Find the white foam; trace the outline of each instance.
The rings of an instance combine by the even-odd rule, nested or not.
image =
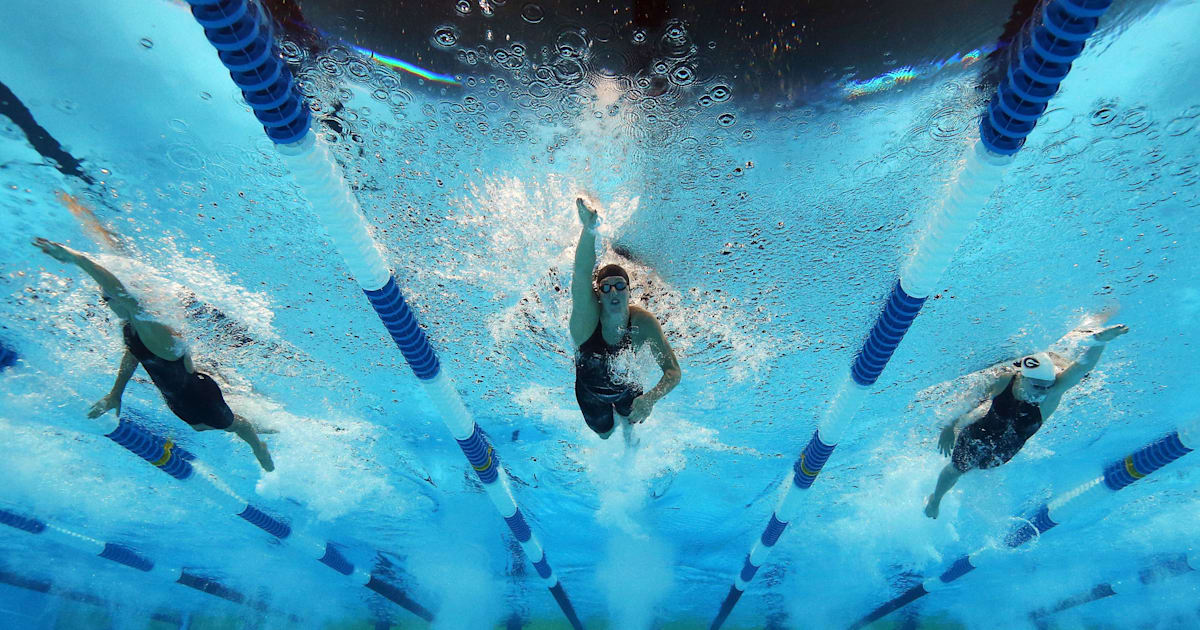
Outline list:
[[[231,396],[228,402],[238,413],[257,426],[277,429],[279,433],[262,436],[271,451],[277,469],[272,473],[262,475],[256,486],[257,493],[266,498],[292,498],[312,509],[320,520],[332,520],[366,506],[388,505],[388,512],[404,513],[408,506],[416,507],[390,484],[388,473],[370,454],[379,429],[367,422],[331,412],[328,417],[317,419],[293,415],[271,402],[253,397]],[[230,433],[230,448],[242,451],[249,457],[249,449]]]

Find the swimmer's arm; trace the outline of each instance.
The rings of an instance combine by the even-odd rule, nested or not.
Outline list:
[[[638,313],[640,331],[649,345],[654,356],[664,374],[657,385],[643,395],[652,405],[676,387],[681,380],[681,369],[677,359],[656,318],[648,312]]]
[[[63,250],[69,255],[69,262],[74,264],[90,276],[99,284],[101,289],[106,294],[133,297],[117,277],[104,267],[83,253],[62,245]]]
[[[572,295],[572,309],[570,319],[570,332],[576,347],[580,346],[590,335],[599,317],[599,307],[592,288],[592,274],[596,263],[595,246],[596,237],[595,230],[596,214],[582,200],[577,199],[577,208],[583,225],[575,253],[574,267],[571,287]]]
[[[1078,360],[1071,363],[1058,378],[1054,389],[1063,392],[1079,384],[1082,380],[1095,366],[1103,353],[1105,345],[1097,345],[1089,348]]]
[[[956,432],[967,426],[976,422],[984,416],[990,407],[989,404],[984,403],[977,406],[970,411],[956,418],[950,425]]]
[[[109,396],[119,401],[127,385],[138,365],[138,360],[132,353],[127,350],[124,355],[120,364],[119,370]]]

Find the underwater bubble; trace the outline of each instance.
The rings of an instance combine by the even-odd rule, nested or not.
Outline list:
[[[706,94],[699,97],[697,103],[702,107],[708,107],[713,104],[714,100],[711,96]]]
[[[1073,136],[1062,141],[1053,143],[1045,147],[1042,152],[1048,163],[1059,163],[1082,153],[1090,147],[1091,143],[1084,139],[1078,136]]]
[[[754,138],[755,134],[754,130],[750,128],[747,128],[742,131],[741,136],[743,140],[751,140]]]
[[[401,88],[394,88],[389,95],[389,101],[393,106],[400,107],[405,107],[411,104],[413,100],[411,93]]]
[[[523,56],[526,50],[524,45],[519,43],[513,43],[511,47],[511,54],[518,56]]]
[[[557,36],[556,43],[556,50],[559,56],[566,58],[576,59],[586,57],[588,45],[587,40],[582,33],[575,29],[566,29]]]
[[[1124,142],[1111,138],[1101,138],[1093,142],[1092,155],[1094,160],[1101,162],[1110,162],[1130,152]]]
[[[1120,125],[1127,126],[1140,129],[1150,125],[1150,119],[1146,107],[1137,107],[1126,112],[1120,121]]]
[[[1165,130],[1166,134],[1170,136],[1181,136],[1187,134],[1195,127],[1196,123],[1195,118],[1185,117],[1180,117],[1174,119],[1167,124]]]
[[[288,40],[284,40],[280,45],[281,56],[285,62],[294,64],[302,62],[307,56],[307,51],[295,42]]]
[[[1064,131],[1074,122],[1074,116],[1069,110],[1060,107],[1047,110],[1038,120],[1038,127],[1043,133],[1054,134]]]
[[[154,43],[149,37],[144,37],[139,40],[139,44],[146,49],[151,49],[154,47]]]
[[[928,130],[930,137],[936,140],[951,140],[965,133],[971,127],[970,122],[974,120],[963,116],[952,108],[946,108],[936,113],[929,121]]]
[[[617,31],[615,27],[608,23],[601,23],[590,29],[589,33],[592,39],[599,42],[607,42],[616,37]]]
[[[645,31],[640,29],[636,29],[632,34],[631,39],[634,44],[644,44],[647,40],[647,35]]]
[[[458,42],[460,35],[458,29],[451,25],[443,25],[436,28],[433,34],[433,41],[436,45],[447,48],[452,47]]]
[[[343,70],[343,66],[330,56],[324,56],[317,60],[316,65],[321,71],[330,76],[340,76]]]
[[[673,69],[669,76],[672,83],[682,86],[692,84],[695,79],[695,72],[690,66],[682,64]]]
[[[540,23],[544,18],[544,10],[538,4],[530,3],[523,6],[521,12],[521,17],[527,22],[533,24]]]
[[[577,61],[573,59],[561,59],[552,66],[555,79],[561,84],[568,87],[579,85],[584,80],[584,70],[581,64]]]
[[[717,119],[718,124],[723,127],[728,127],[733,125],[736,121],[736,115],[730,112],[726,112],[719,115]]]
[[[205,165],[205,159],[197,149],[191,145],[181,144],[174,144],[169,146],[166,152],[166,156],[172,163],[181,168],[187,170],[201,170]]]
[[[729,99],[731,95],[731,89],[729,86],[722,84],[718,84],[709,89],[709,94],[714,102],[723,102]]]
[[[471,3],[467,0],[458,0],[455,6],[457,12],[462,15],[467,15],[471,12],[472,8]]]
[[[339,64],[343,64],[349,61],[353,57],[353,53],[346,47],[338,45],[334,45],[329,47],[326,52],[326,56]]]
[[[694,51],[690,38],[682,22],[678,20],[673,20],[668,24],[660,41],[660,50],[670,58],[678,59],[683,58],[693,53]]]
[[[1091,115],[1091,124],[1095,126],[1100,126],[1105,125],[1111,122],[1116,118],[1117,113],[1114,104],[1105,104],[1098,107]]]
[[[347,73],[353,77],[360,80],[365,80],[369,78],[371,74],[371,70],[369,66],[359,59],[354,59],[347,63],[346,68]]]

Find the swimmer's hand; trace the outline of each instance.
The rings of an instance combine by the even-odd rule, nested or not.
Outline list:
[[[629,424],[637,424],[643,422],[650,414],[653,408],[654,403],[643,395],[633,399],[631,412],[628,418]]]
[[[938,445],[938,449],[940,453],[947,457],[951,455],[955,441],[954,423],[947,425],[943,428],[939,437]]]
[[[1106,343],[1117,337],[1128,333],[1129,329],[1127,325],[1121,324],[1105,327],[1107,328],[1095,333],[1090,337],[1097,342],[1102,343]]]
[[[48,255],[57,260],[68,263],[73,262],[74,255],[69,249],[59,243],[43,238],[39,237],[33,240],[33,244]]]
[[[110,393],[92,405],[87,414],[88,418],[94,419],[99,417],[110,410],[115,410],[118,416],[120,416],[121,404],[121,397]]]
[[[598,221],[598,216],[595,210],[590,207],[582,198],[577,198],[577,210],[580,221],[584,228],[590,229],[594,229]]]

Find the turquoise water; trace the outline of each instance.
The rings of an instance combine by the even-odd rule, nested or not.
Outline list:
[[[475,418],[494,443],[522,506],[587,628],[706,627],[775,505],[776,490],[809,437],[973,137],[986,93],[976,88],[981,65],[954,63],[859,94],[854,71],[797,100],[757,91],[719,62],[724,42],[663,91],[608,71],[602,60],[616,44],[583,36],[584,52],[547,75],[464,59],[451,49],[419,59],[463,84],[431,82],[366,61],[341,44],[318,55],[285,41],[284,49],[383,252]],[[562,618],[290,178],[183,4],[154,0],[105,4],[18,0],[1,6],[0,78],[95,181],[89,185],[48,165],[16,123],[0,117],[1,340],[23,358],[0,376],[0,506],[219,580],[265,605],[265,612],[230,603],[15,529],[0,527],[0,571],[53,585],[49,595],[0,584],[0,627],[147,627],[152,614],[195,619],[192,627],[426,627],[416,617],[295,552],[97,434],[85,411],[110,386],[121,352],[120,328],[89,279],[28,245],[40,235],[95,254],[182,333],[201,367],[219,366],[231,407],[266,427],[277,470],[265,474],[233,436],[186,430],[139,371],[124,404],[212,467],[241,497],[323,539],[337,541],[353,564],[385,574],[437,615],[436,628],[484,628],[507,623],[562,624]],[[792,523],[726,627],[842,627],[963,555],[994,544],[1042,502],[1100,474],[1104,466],[1196,417],[1194,327],[1200,312],[1200,142],[1195,2],[1169,2],[1115,18],[1092,41],[1002,183],[805,501],[802,521]],[[1032,612],[1197,547],[1199,473],[1191,454],[883,622],[1021,628]],[[584,425],[573,400],[567,286],[578,225],[572,203],[582,193],[601,208],[605,262],[625,258],[635,277],[633,299],[657,314],[682,363],[684,380],[638,429],[639,447],[598,440]],[[1046,346],[1102,311],[1131,327],[1011,464],[963,477],[932,522],[921,509],[944,460],[934,449],[967,373]],[[1194,572],[1048,617],[1058,627],[1195,627],[1200,579]],[[530,60],[593,26],[554,24],[520,42]],[[484,16],[446,6],[444,22],[473,38]],[[108,246],[72,206],[87,208],[120,245]],[[992,28],[959,53],[989,45],[998,33]],[[648,381],[656,376],[648,356],[634,358]],[[949,55],[898,60],[922,68]],[[61,593],[87,593],[95,603],[78,603]]]

